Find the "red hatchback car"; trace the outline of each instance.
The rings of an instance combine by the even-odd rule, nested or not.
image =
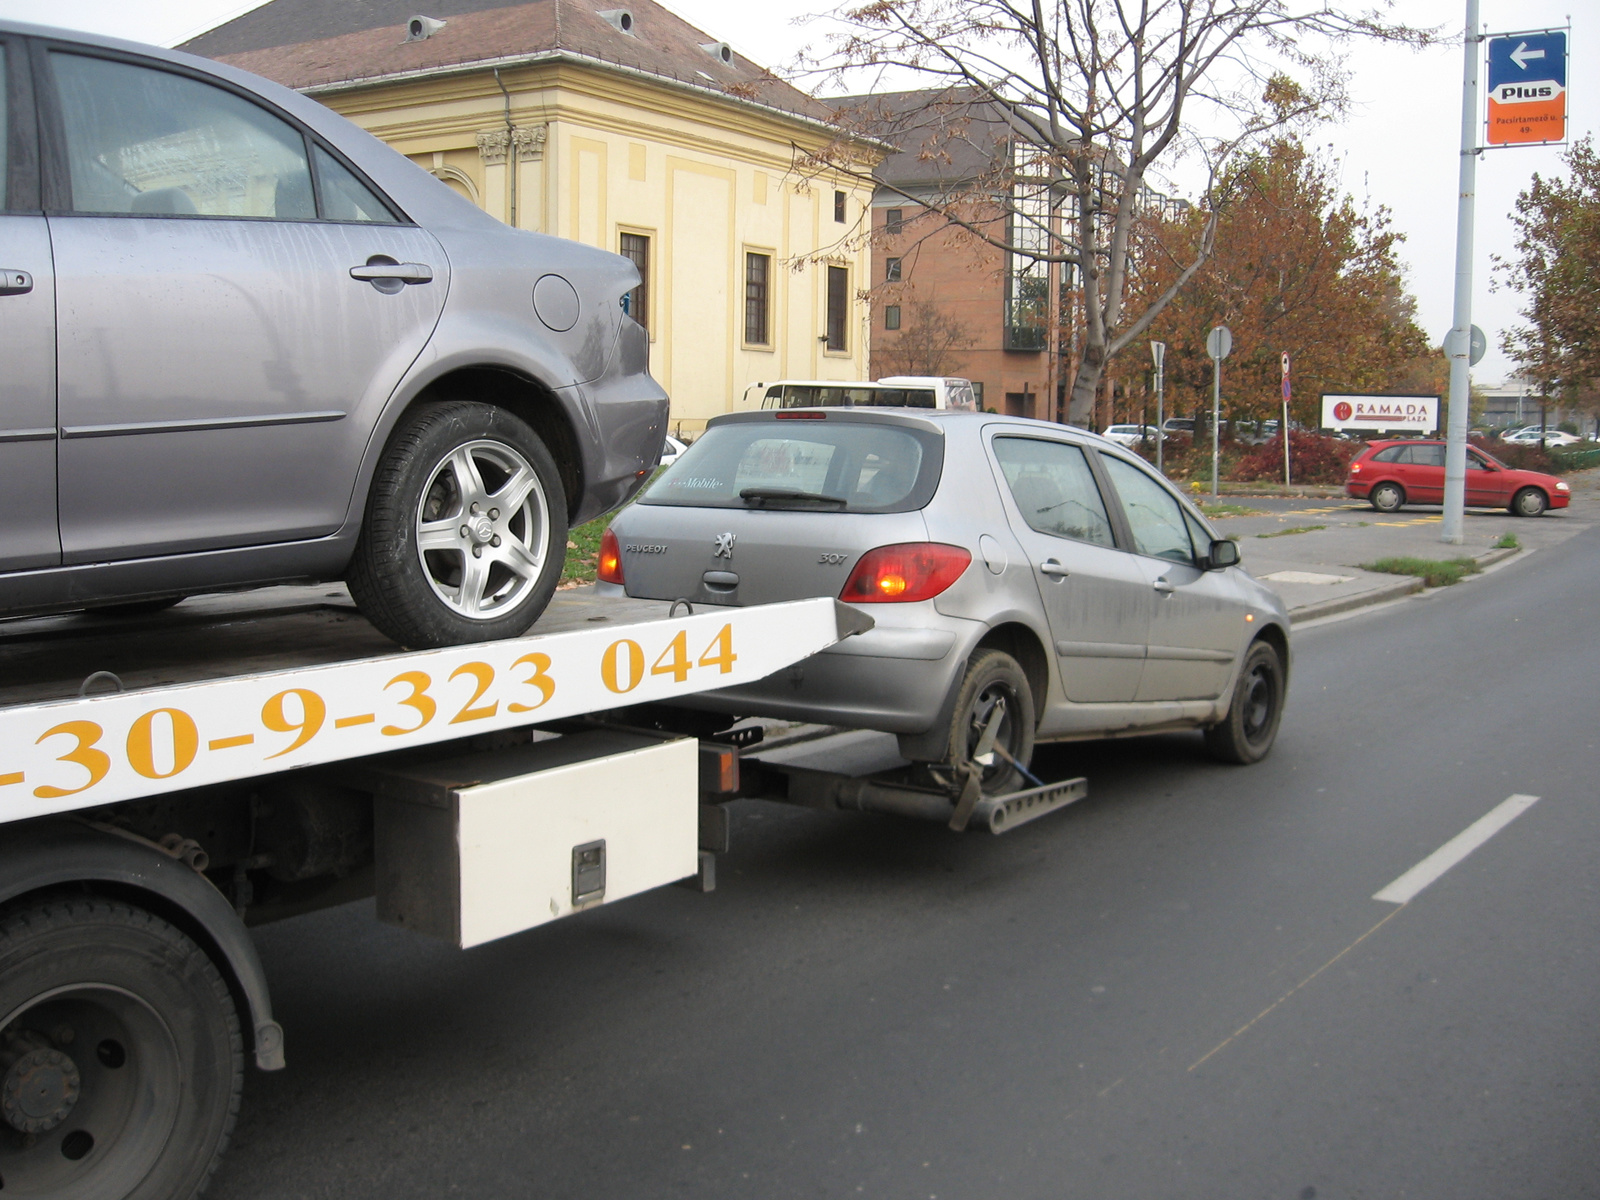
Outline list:
[[[1350,463],[1345,488],[1349,496],[1367,500],[1377,511],[1391,513],[1408,504],[1439,504],[1443,502],[1445,441],[1428,440],[1373,441]],[[1542,515],[1548,508],[1567,508],[1570,500],[1570,485],[1554,476],[1532,471],[1512,469],[1475,447],[1468,446],[1465,502],[1468,507],[1505,507],[1518,516],[1533,517]]]

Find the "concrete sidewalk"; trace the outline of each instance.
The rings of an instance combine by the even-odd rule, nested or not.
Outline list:
[[[1572,490],[1571,506],[1536,519],[1520,519],[1503,510],[1468,510],[1465,522],[1465,544],[1458,546],[1441,542],[1442,515],[1437,507],[1407,508],[1393,515],[1379,514],[1365,503],[1341,496],[1286,498],[1224,494],[1219,502],[1226,507],[1210,518],[1221,533],[1238,537],[1245,569],[1281,594],[1296,624],[1390,600],[1423,590],[1421,578],[1368,571],[1361,566],[1384,558],[1407,557],[1441,560],[1472,556],[1484,567],[1511,557],[1553,547],[1600,521],[1600,469],[1566,476]],[[1516,538],[1517,548],[1498,546],[1507,533]]]

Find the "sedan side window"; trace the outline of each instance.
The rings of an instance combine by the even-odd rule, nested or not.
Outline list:
[[[1191,543],[1182,505],[1166,488],[1145,472],[1118,458],[1103,453],[1101,460],[1106,467],[1123,505],[1138,553],[1188,564],[1195,563],[1195,551]]]
[[[1411,447],[1411,463],[1414,465],[1443,468],[1444,464],[1445,446],[1437,444],[1422,444]]]
[[[1403,459],[1409,448],[1404,446],[1391,446],[1379,452],[1373,456],[1373,461],[1387,463],[1398,463]]]
[[[1488,471],[1488,466],[1486,462],[1473,453],[1469,452],[1466,461],[1467,470]]]
[[[56,52],[50,57],[59,89],[66,138],[73,209],[80,213],[296,219],[315,219],[316,209],[304,137],[290,125],[234,93],[177,74],[107,59]]]
[[[1105,505],[1082,449],[1067,443],[1032,438],[996,437],[992,443],[1007,483],[1026,524],[1038,532],[1113,548],[1115,543]]]

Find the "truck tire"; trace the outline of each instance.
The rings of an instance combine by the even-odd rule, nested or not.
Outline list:
[[[565,564],[568,505],[554,459],[533,429],[508,411],[474,401],[425,405],[406,416],[394,432],[377,469],[348,577],[351,593],[361,611],[379,631],[408,648],[430,648],[514,637],[524,633],[547,607]]]
[[[6,1196],[104,1196],[116,1200],[188,1200],[203,1191],[218,1163],[234,1126],[243,1079],[243,1041],[229,988],[207,954],[183,933],[154,914],[126,903],[83,895],[56,895],[21,903],[0,917],[0,1186]]]

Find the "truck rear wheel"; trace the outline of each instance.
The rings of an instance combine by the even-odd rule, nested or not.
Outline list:
[[[5,1196],[69,1196],[113,1200],[186,1200],[201,1193],[215,1169],[235,1123],[243,1077],[243,1043],[236,1010],[225,982],[206,953],[183,933],[157,916],[126,903],[84,896],[53,896],[26,904],[0,916],[0,1185]]]

